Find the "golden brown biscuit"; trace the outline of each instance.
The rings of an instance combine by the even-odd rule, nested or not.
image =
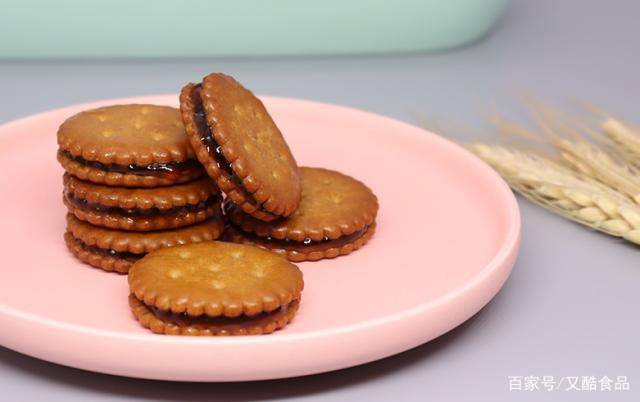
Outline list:
[[[181,90],[180,101],[181,113],[188,137],[198,159],[223,192],[244,211],[261,220],[270,221],[279,216],[289,216],[297,207],[300,200],[300,188],[298,166],[285,140],[260,100],[231,77],[217,73],[205,77],[202,84],[188,84]]]
[[[65,235],[65,241],[70,251],[82,261],[101,269],[122,273],[126,273],[131,265],[147,253],[163,248],[192,243],[214,240],[220,237],[224,228],[224,221],[220,215],[215,216],[204,222],[178,229],[149,232],[133,232],[108,229],[95,226],[77,219],[71,214],[67,214],[67,231]]]
[[[166,106],[133,104],[109,106],[82,112],[67,119],[60,127],[57,135],[59,147],[58,160],[66,171],[81,179],[108,185],[132,187],[153,187],[190,181],[202,175],[203,169],[196,160],[185,133],[178,109]]]
[[[69,211],[79,219],[89,222],[94,225],[115,229],[139,231],[150,231],[176,228],[200,222],[220,212],[221,195],[212,180],[207,177],[189,183],[157,188],[136,188],[104,186],[80,180],[66,173],[63,178],[64,188],[63,200]]]
[[[143,325],[158,333],[182,334],[223,335],[267,333],[283,326],[290,320],[297,308],[303,286],[302,273],[297,267],[280,256],[256,247],[222,242],[205,242],[158,250],[151,253],[135,263],[129,271],[129,284],[133,299],[129,300],[134,314]]]
[[[262,246],[285,255],[293,261],[315,260],[343,255],[357,249],[370,239],[375,230],[375,220],[378,209],[377,198],[369,188],[361,182],[341,173],[321,168],[301,167],[302,198],[299,208],[289,217],[270,222],[264,222],[251,217],[232,204],[227,204],[226,213],[230,220],[239,231],[229,233],[228,240]]]

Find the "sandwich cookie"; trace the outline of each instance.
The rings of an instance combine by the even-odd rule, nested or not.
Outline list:
[[[81,112],[67,119],[60,127],[57,134],[59,148],[57,156],[58,160],[66,171],[81,179],[114,186],[141,187],[153,187],[190,181],[203,175],[203,169],[196,159],[189,145],[178,109],[166,106],[133,104],[109,106]]]
[[[207,177],[187,183],[167,187],[147,188],[110,187],[80,180],[67,173],[63,177],[64,188],[63,201],[70,213],[79,219],[95,225],[114,229],[138,231],[150,231],[181,227],[203,221],[212,216],[220,213],[222,197],[214,182]]]
[[[278,255],[255,247],[221,242],[205,242],[159,250],[149,254],[134,264],[129,271],[128,279],[130,288],[129,304],[134,315],[141,325],[156,333],[175,335],[248,335],[267,334],[283,327],[292,319],[298,309],[303,283],[302,273],[295,265]]]
[[[270,222],[263,222],[252,217],[233,204],[226,204],[225,208],[228,218],[233,224],[225,233],[226,239],[238,243],[250,244],[269,249],[285,256],[292,261],[314,261],[348,254],[364,245],[372,236],[376,228],[375,220],[378,209],[377,198],[369,188],[361,182],[339,172],[320,168],[300,167],[302,190],[300,206],[290,217]]]
[[[298,207],[301,191],[297,164],[285,140],[260,100],[231,77],[218,73],[214,73],[205,77],[201,84],[188,84],[182,90],[180,96],[180,108],[187,135],[199,161],[229,199],[247,213],[262,221],[271,221],[281,216],[288,216]]]
[[[92,266],[108,271],[127,273],[131,265],[148,253],[163,248],[218,239],[224,228],[224,222],[221,216],[216,216],[202,223],[178,229],[152,232],[130,232],[103,228],[91,225],[76,218],[71,214],[67,214],[67,230],[64,236],[67,247],[80,260]]]

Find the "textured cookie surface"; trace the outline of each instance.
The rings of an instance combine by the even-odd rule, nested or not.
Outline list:
[[[300,198],[300,188],[298,167],[284,138],[264,107],[261,101],[232,78],[223,74],[214,73],[205,77],[201,86],[190,84],[183,88],[180,99],[182,116],[188,134],[197,156],[209,174],[229,197],[245,211],[262,220],[272,220],[274,216],[288,216],[297,208]]]
[[[301,167],[300,171],[302,187],[302,196],[299,208],[288,218],[267,223],[253,218],[232,205],[228,206],[227,211],[230,220],[245,232],[253,233],[261,237],[271,237],[277,239],[288,239],[300,242],[333,240],[363,230],[374,222],[378,209],[377,198],[369,188],[360,181],[336,171],[320,168]]]
[[[95,226],[77,219],[71,214],[67,214],[67,230],[76,239],[88,246],[94,246],[106,250],[113,250],[117,252],[127,252],[139,254],[147,253],[158,249],[192,243],[214,240],[220,236],[224,228],[224,223],[222,217],[216,216],[204,222],[178,229],[148,232],[134,232],[109,229]]]
[[[142,166],[154,163],[180,162],[194,157],[187,140],[178,109],[167,106],[132,104],[108,106],[79,113],[66,120],[60,127],[58,133],[58,143],[61,149],[68,151],[87,160],[100,162],[106,164],[116,164],[123,165],[134,164]]]
[[[241,244],[253,245],[270,250],[285,257],[293,262],[316,261],[327,258],[334,258],[339,256],[346,255],[360,248],[368,242],[375,232],[376,225],[375,222],[368,227],[350,235],[346,235],[334,240],[328,240],[317,242],[299,242],[259,237],[255,235],[241,231],[232,227],[226,229],[224,233],[225,240]]]
[[[210,317],[224,316],[229,317],[254,316],[263,312],[270,312],[299,299],[303,286],[302,273],[296,266],[277,254],[255,247],[230,243],[216,242],[205,242],[163,249],[148,254],[133,265],[129,272],[129,284],[132,293],[147,306],[175,313],[185,313],[191,316],[206,315]]]
[[[284,307],[269,313],[261,314],[251,317],[234,318],[230,319],[223,317],[210,319],[206,318],[201,320],[181,314],[158,314],[131,294],[129,298],[129,303],[134,316],[143,326],[158,334],[177,335],[209,336],[214,335],[255,335],[268,334],[284,327],[291,321],[298,309],[299,304],[297,300]]]
[[[133,188],[104,186],[80,180],[66,173],[64,179],[64,202],[70,212],[80,219],[96,225],[114,229],[140,231],[149,231],[176,228],[200,222],[220,212],[221,197],[214,183],[208,178],[198,180],[189,183],[167,187],[147,188]]]

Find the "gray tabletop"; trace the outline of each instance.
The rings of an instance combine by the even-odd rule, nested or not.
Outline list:
[[[523,400],[637,400],[640,387],[639,249],[563,220],[519,199],[523,223],[521,252],[513,274],[497,297],[471,320],[437,340],[397,356],[355,368],[296,379],[234,384],[190,384],[136,380],[86,372],[43,362],[0,348],[0,400],[106,401],[140,399],[165,400],[363,400]],[[185,81],[194,80],[213,70],[229,72],[258,93],[311,99],[357,107],[417,124],[423,121],[445,120],[459,123],[449,134],[459,140],[497,140],[484,119],[494,108],[518,119],[525,115],[517,106],[518,94],[525,90],[565,108],[577,99],[587,99],[637,121],[640,55],[638,47],[640,2],[632,0],[612,2],[577,0],[518,1],[513,2],[490,36],[472,46],[444,53],[379,57],[145,61],[58,62],[0,62],[1,122],[73,103],[116,97],[176,92]],[[565,391],[575,379],[594,378],[626,376],[631,391]],[[514,388],[527,377],[540,377],[538,391],[510,390],[509,375]],[[547,392],[541,383],[546,375],[548,382],[562,382],[557,390]]]

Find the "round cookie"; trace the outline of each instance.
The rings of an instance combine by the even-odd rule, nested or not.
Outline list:
[[[64,187],[63,202],[71,213],[81,220],[89,222],[94,225],[115,229],[138,231],[150,231],[176,228],[200,222],[220,213],[221,195],[213,182],[207,177],[187,183],[167,187],[149,188],[136,188],[104,186],[81,180],[65,172],[63,179]]]
[[[201,85],[189,84],[182,89],[180,96],[180,108],[187,135],[199,161],[229,199],[247,213],[260,220],[271,221],[280,216],[289,216],[298,206],[301,194],[298,167],[287,143],[260,100],[231,77],[218,73],[214,73],[205,77]]]
[[[150,232],[130,232],[103,228],[91,225],[76,218],[71,214],[67,214],[67,230],[64,236],[68,248],[76,257],[92,266],[108,271],[127,273],[131,265],[147,253],[163,248],[192,243],[214,240],[220,237],[224,229],[224,222],[221,216],[216,216],[204,222],[178,229]]]
[[[57,135],[59,148],[57,156],[58,160],[66,171],[81,179],[113,186],[140,187],[153,187],[185,182],[198,178],[205,172],[195,158],[184,130],[179,110],[168,106],[132,104],[108,106],[81,112],[67,119],[59,128]]]
[[[133,312],[143,325],[158,333],[188,335],[221,335],[269,333],[285,325],[295,315],[303,286],[302,273],[297,267],[278,255],[256,247],[222,242],[204,242],[159,250],[149,254],[134,264],[129,271],[128,279],[132,297],[130,303]]]
[[[257,245],[285,255],[293,261],[318,260],[322,258],[330,258],[346,254],[359,248],[370,239],[375,230],[375,220],[378,209],[377,198],[369,188],[361,182],[339,172],[321,168],[301,167],[302,196],[299,208],[289,217],[271,222],[264,222],[251,217],[232,204],[226,204],[226,212],[229,219],[238,230],[230,230],[226,238],[231,241]]]

